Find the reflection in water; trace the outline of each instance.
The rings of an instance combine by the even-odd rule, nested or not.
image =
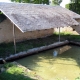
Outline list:
[[[34,71],[35,71],[36,74],[40,76],[45,80],[55,80],[59,79],[68,80],[66,79],[71,80],[75,80],[76,77],[79,76],[80,70],[79,65],[80,67],[80,56],[79,58],[80,54],[80,48],[75,46],[67,46],[69,45],[58,48],[50,50],[37,54],[30,56],[27,57],[19,60],[17,60],[17,62],[26,67]],[[56,51],[58,53],[56,57],[53,56],[53,52],[54,52]]]
[[[58,53],[56,50],[53,52],[53,56],[56,57],[57,57]]]
[[[54,50],[58,52],[58,54],[61,54],[67,51],[72,47],[68,45],[61,47]]]

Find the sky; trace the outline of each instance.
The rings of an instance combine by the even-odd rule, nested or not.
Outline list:
[[[65,7],[65,3],[66,4],[70,3],[70,0],[62,0],[62,1],[60,5],[60,6]]]
[[[10,0],[0,0],[0,2],[10,2]]]
[[[70,0],[63,0],[61,4],[60,5],[60,6],[65,7],[65,4],[70,3]],[[10,2],[10,0],[0,0],[0,2]],[[50,0],[50,1],[51,1],[52,0]]]

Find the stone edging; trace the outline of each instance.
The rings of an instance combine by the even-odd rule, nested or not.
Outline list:
[[[11,56],[4,58],[6,59],[0,58],[0,64],[3,63],[13,61],[17,59],[19,59],[23,57],[37,53],[43,51],[47,50],[58,47],[63,46],[69,44],[80,46],[80,43],[78,42],[71,41],[65,40],[67,41],[60,42],[56,42],[56,43],[45,46],[40,47],[36,48],[30,49],[27,51],[20,52],[16,54],[12,55],[9,55]]]

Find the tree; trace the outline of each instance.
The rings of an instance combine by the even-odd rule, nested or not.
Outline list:
[[[21,0],[10,0],[13,2],[17,2],[21,3]]]
[[[66,5],[66,9],[67,8],[79,14],[80,14],[80,0],[70,0],[71,2],[71,3]]]
[[[71,0],[72,3],[79,3],[80,1],[80,0]]]
[[[17,2],[22,3],[20,2],[24,3],[28,3],[41,4],[49,4],[49,0],[10,0],[13,2]]]
[[[51,0],[10,0],[13,2],[17,2],[22,3],[20,2],[24,3],[28,3],[41,4],[48,4],[49,6],[49,1]],[[63,1],[61,0],[52,0],[52,5],[61,5],[59,4]]]
[[[52,0],[52,3],[55,5],[61,5],[59,4],[63,1],[61,0]]]

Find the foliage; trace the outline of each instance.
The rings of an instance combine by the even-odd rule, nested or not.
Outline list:
[[[3,13],[1,12],[0,12],[1,15]]]
[[[4,66],[3,67],[7,69],[10,67],[16,66],[14,64],[10,63],[6,63],[2,65]]]
[[[66,8],[68,8],[68,9],[73,11],[79,14],[80,14],[80,3],[75,4],[77,3],[69,3],[71,4],[66,4]]]
[[[80,80],[80,77],[78,77],[74,80]]]
[[[80,7],[79,9],[80,5],[80,0],[71,0],[71,3],[70,4],[66,4],[66,8],[67,8],[79,14],[80,14]]]
[[[52,3],[55,5],[61,5],[59,4],[63,1],[61,0],[52,0]]]
[[[20,2],[20,4],[22,0],[10,0],[13,2]]]
[[[71,35],[73,33],[67,32],[60,32],[60,35],[66,35],[64,36],[68,35]],[[54,35],[59,35],[59,33],[58,32],[54,32]]]
[[[4,13],[0,12],[0,23],[6,19],[6,16],[2,14]]]
[[[16,65],[9,63],[5,63],[7,64],[3,66],[6,66],[7,70],[6,68],[6,71],[0,73],[0,79],[3,80],[35,80],[33,79],[28,76],[24,76],[26,72],[25,71],[23,68],[19,67]],[[27,73],[28,73],[28,72],[27,71]]]
[[[17,2],[22,3],[20,2],[24,3],[28,3],[41,4],[49,4],[49,0],[10,0],[13,2]]]
[[[80,0],[71,0],[72,3],[79,3],[80,1]]]
[[[13,2],[25,3],[29,3],[40,4],[48,4],[49,6],[49,1],[51,0],[10,0]],[[52,4],[55,5],[61,5],[59,4],[63,1],[61,0],[52,0]]]

